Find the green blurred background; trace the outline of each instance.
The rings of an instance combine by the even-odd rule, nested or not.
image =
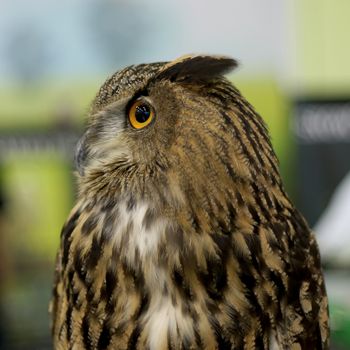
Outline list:
[[[307,166],[308,161],[300,161],[308,146],[298,140],[293,127],[300,101],[341,101],[347,105],[350,100],[350,44],[350,4],[349,0],[233,0],[164,2],[160,0],[141,1],[95,0],[55,1],[49,0],[1,0],[0,5],[0,349],[50,349],[48,305],[50,297],[55,253],[58,246],[60,230],[74,200],[75,192],[73,156],[75,143],[82,129],[85,115],[90,102],[100,85],[108,75],[128,64],[174,59],[183,54],[195,52],[225,54],[235,57],[241,62],[240,68],[230,77],[267,122],[280,163],[287,190],[313,226],[326,206],[337,183],[326,185],[320,191],[326,193],[323,202],[310,209],[303,199],[302,173],[313,173]],[[350,349],[350,264],[327,264],[326,271],[332,318],[332,349]],[[350,137],[341,143],[349,157],[342,157],[342,177],[345,170],[350,172]],[[323,150],[332,142],[328,141],[314,150],[323,164]],[[332,170],[325,163],[322,172],[310,175],[315,178]],[[310,188],[310,194],[321,189],[306,183]]]

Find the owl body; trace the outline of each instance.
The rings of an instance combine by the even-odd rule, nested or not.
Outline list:
[[[269,349],[271,338],[275,338],[281,349],[327,349],[329,340],[327,301],[317,245],[304,219],[294,207],[283,190],[276,159],[264,123],[249,104],[222,74],[235,66],[235,61],[224,57],[188,56],[172,62],[128,67],[112,76],[101,88],[93,104],[86,132],[78,146],[77,157],[79,193],[77,201],[62,231],[57,264],[52,308],[54,345],[56,349],[208,349]]]

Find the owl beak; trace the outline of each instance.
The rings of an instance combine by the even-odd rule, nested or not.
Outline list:
[[[80,176],[84,176],[84,171],[86,164],[87,160],[88,152],[86,141],[87,137],[87,133],[85,133],[80,139],[77,144],[76,146],[75,157],[74,157],[76,168]]]

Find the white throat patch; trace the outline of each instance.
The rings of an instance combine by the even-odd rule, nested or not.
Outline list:
[[[181,300],[174,304],[175,291],[169,271],[164,270],[164,267],[158,265],[158,258],[160,251],[162,242],[164,242],[167,228],[170,223],[165,218],[154,218],[147,223],[145,219],[147,213],[150,209],[150,205],[144,202],[139,203],[135,202],[131,207],[127,200],[118,203],[118,221],[116,230],[113,239],[124,259],[132,266],[141,265],[145,272],[145,283],[147,288],[150,292],[150,303],[146,313],[142,317],[142,322],[149,336],[148,340],[149,344],[150,350],[160,350],[166,347],[168,334],[171,336],[172,340],[177,342],[184,337],[192,339],[194,335],[193,325],[190,316],[183,313]],[[165,296],[163,292],[164,288],[170,290]]]

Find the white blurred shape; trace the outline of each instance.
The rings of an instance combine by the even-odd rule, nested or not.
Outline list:
[[[317,235],[318,243],[320,248],[322,260],[341,266],[350,266],[350,173],[348,173],[338,186],[335,191],[328,206],[314,228]]]

